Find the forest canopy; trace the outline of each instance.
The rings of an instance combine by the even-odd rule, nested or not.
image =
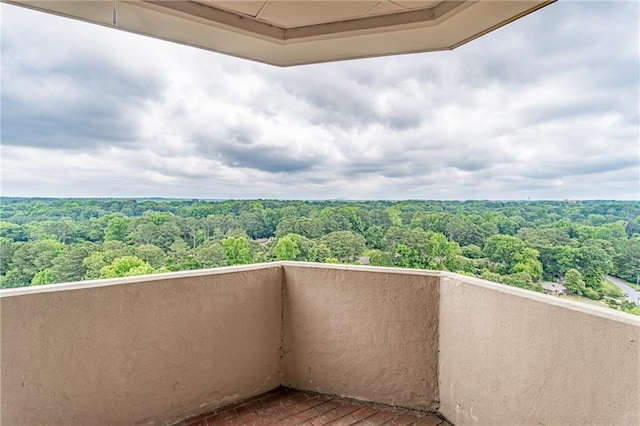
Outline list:
[[[241,200],[214,201],[158,199],[43,199],[3,197],[0,206],[0,288],[7,288],[205,268],[282,260],[339,263],[360,263],[366,259],[372,266],[391,266],[453,271],[535,291],[542,291],[541,282],[567,278],[567,285],[572,293],[595,299],[607,296],[604,278],[607,273],[634,282],[640,274],[640,203],[623,201],[543,201],[521,202],[479,201],[321,201]]]

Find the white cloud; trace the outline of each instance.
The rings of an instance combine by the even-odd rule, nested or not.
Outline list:
[[[39,13],[2,4],[2,191],[4,195],[79,196],[151,196],[221,198],[437,198],[449,199],[486,198],[639,198],[638,2],[559,2],[452,52],[412,55],[281,69]]]

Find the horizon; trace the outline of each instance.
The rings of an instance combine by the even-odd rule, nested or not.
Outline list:
[[[278,201],[287,202],[291,201],[314,202],[330,201],[335,202],[376,202],[380,201],[391,202],[451,202],[486,202],[515,203],[538,202],[566,202],[570,203],[587,202],[626,202],[630,203],[639,202],[639,200],[627,199],[431,199],[427,198],[387,199],[377,198],[363,199],[351,198],[306,198],[227,198],[179,197],[166,197],[158,196],[136,197],[119,196],[101,197],[66,197],[44,196],[22,196],[0,195],[0,199],[39,200],[132,200],[189,201],[222,202],[227,201]]]
[[[640,4],[636,2],[557,2],[452,51],[414,54],[279,68],[0,3],[2,44],[2,127],[0,193],[29,198],[120,198],[326,200],[516,200],[640,200]]]

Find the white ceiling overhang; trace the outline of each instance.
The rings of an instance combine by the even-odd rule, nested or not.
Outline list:
[[[194,0],[76,0],[67,1],[47,0],[3,0],[8,3],[158,38],[275,65],[284,66],[368,57],[453,49],[551,3],[556,0],[516,0],[412,1],[399,0],[375,1],[366,0],[346,1],[305,1],[283,0],[257,1],[242,0],[230,1]]]

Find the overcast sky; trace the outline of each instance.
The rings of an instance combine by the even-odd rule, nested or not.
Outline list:
[[[389,199],[640,199],[640,24],[640,2],[560,1],[453,51],[351,61],[282,69],[2,4],[0,8],[2,27],[2,94],[1,194],[7,196],[242,198],[316,199],[320,198]]]

